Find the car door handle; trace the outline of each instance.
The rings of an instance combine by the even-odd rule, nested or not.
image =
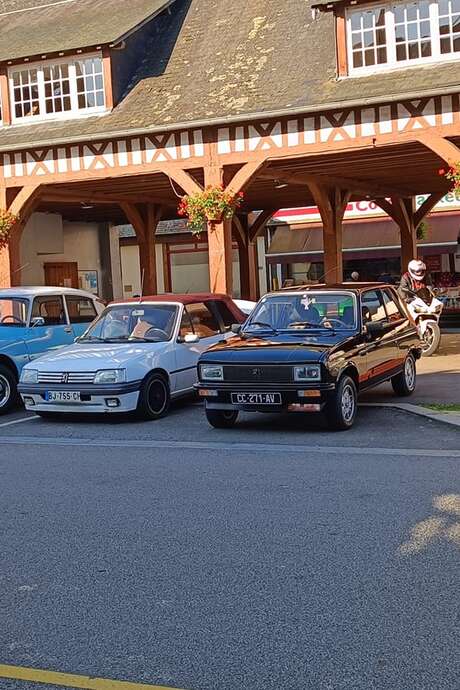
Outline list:
[[[71,327],[68,326],[64,328],[64,332],[68,333],[72,333],[73,332]]]

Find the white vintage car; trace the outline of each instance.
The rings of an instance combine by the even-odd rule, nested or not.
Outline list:
[[[111,303],[73,345],[51,353],[25,366],[22,372],[18,388],[27,409],[41,416],[52,416],[58,413],[107,413],[136,411],[142,418],[155,419],[167,414],[171,399],[191,393],[197,378],[197,361],[200,354],[210,346],[231,335],[231,324],[244,322],[246,317],[228,296],[214,294],[188,294],[146,298]]]

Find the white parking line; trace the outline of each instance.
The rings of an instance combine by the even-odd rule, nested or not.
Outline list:
[[[38,420],[40,418],[36,415],[34,416],[29,416],[14,420],[8,422],[0,423],[0,428],[18,424],[25,422]]]

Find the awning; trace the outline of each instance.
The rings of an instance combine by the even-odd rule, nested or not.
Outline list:
[[[347,259],[385,258],[400,256],[400,242],[399,229],[392,220],[375,220],[367,222],[344,223],[344,253]],[[292,226],[278,226],[267,253],[270,263],[289,263],[293,261],[319,261],[323,252],[322,232],[321,227]],[[460,232],[460,214],[442,215],[431,216],[427,221],[428,231],[426,238],[418,242],[420,255],[427,255],[439,253],[453,253],[457,251]]]

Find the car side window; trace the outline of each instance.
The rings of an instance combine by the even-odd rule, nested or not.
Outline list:
[[[97,315],[94,303],[90,298],[85,298],[73,296],[65,296],[70,322],[73,324],[78,324],[91,323]]]
[[[213,311],[219,316],[223,324],[224,332],[228,332],[231,330],[231,326],[237,321],[235,316],[225,302],[216,300],[212,302]]]
[[[33,302],[31,318],[42,317],[46,326],[66,325],[67,321],[64,308],[63,299],[61,296],[43,296],[41,297],[36,297]]]
[[[179,329],[179,338],[183,339],[186,335],[190,334],[194,334],[194,330],[191,319],[185,308],[184,308]]]
[[[384,301],[389,322],[396,322],[401,320],[405,318],[401,311],[401,310],[394,297],[389,290],[384,290],[383,293]]]
[[[202,338],[210,337],[220,333],[220,328],[216,318],[209,308],[203,303],[194,303],[186,306],[186,311],[188,314],[192,323],[195,334]]]
[[[363,324],[370,321],[375,322],[385,322],[387,318],[382,294],[380,290],[371,290],[364,293],[361,298],[363,318]]]

